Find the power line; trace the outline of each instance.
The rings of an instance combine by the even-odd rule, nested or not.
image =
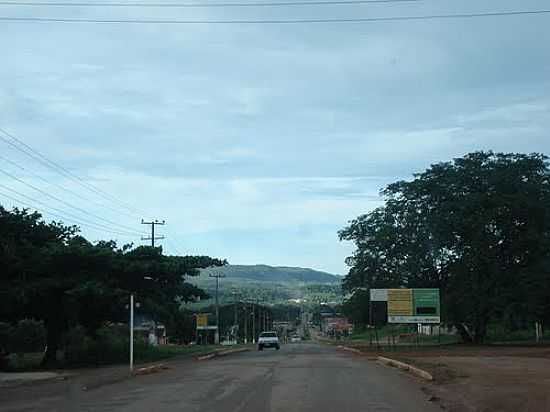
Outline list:
[[[64,186],[53,181],[48,180],[37,173],[24,167],[17,163],[0,155],[0,159],[23,171],[40,180],[48,184],[56,187],[78,198],[87,202],[91,202],[98,206],[103,207],[113,212],[132,218],[136,217],[124,211],[118,210],[109,206],[95,201],[81,195],[69,189]]]
[[[175,239],[177,242],[177,238],[174,236],[173,236],[171,231],[168,231],[168,235],[166,238],[166,239],[168,243],[174,250],[176,254],[180,256],[184,256],[184,255],[181,251],[180,246],[181,246],[178,242],[176,246],[176,243],[171,239]]]
[[[28,156],[48,168],[73,181],[97,195],[108,201],[113,202],[113,201],[99,192],[99,189],[97,189],[90,184],[86,182],[80,177],[75,175],[63,167],[55,163],[13,135],[0,128],[0,132],[14,140],[12,141],[4,136],[0,135],[0,138],[12,147]],[[134,213],[134,217],[138,215]]]
[[[114,24],[152,24],[175,25],[202,25],[209,24],[224,25],[239,24],[243,25],[254,24],[311,24],[334,23],[361,23],[380,22],[403,21],[415,21],[445,19],[462,19],[492,17],[497,17],[529,15],[550,14],[550,9],[548,10],[543,10],[496,12],[434,15],[406,16],[381,17],[365,18],[339,18],[317,19],[271,19],[249,20],[165,20],[143,19],[128,19],[124,20],[114,19],[84,19],[62,18],[16,17],[12,17],[0,16],[0,21],[15,22],[58,23],[91,23]]]
[[[65,205],[66,206],[76,210],[83,214],[88,215],[107,223],[111,225],[115,226],[124,230],[134,231],[135,229],[119,224],[89,212],[77,206],[75,206],[55,196],[50,194],[39,188],[33,185],[2,169],[0,169],[0,173],[1,173],[11,178],[56,201]],[[141,235],[141,233],[137,232],[132,232],[137,235]]]
[[[4,134],[4,136],[0,135],[2,139],[16,149],[24,153],[28,156],[39,162],[45,166],[70,179],[74,181],[78,184],[97,195],[111,202],[118,203],[120,208],[121,206],[128,210],[134,210],[134,213],[146,214],[146,213],[129,205],[122,201],[89,183],[77,175],[43,155],[15,136],[0,128],[0,132]],[[5,137],[7,136],[14,141],[11,141]]]
[[[66,177],[72,178],[68,176],[71,172],[51,161],[13,135],[0,128],[0,131],[15,140],[21,147],[0,134],[0,138],[2,139],[12,147],[25,154],[34,160]],[[112,211],[131,217],[135,217],[135,214],[130,214],[124,211],[115,209],[106,205],[96,202],[73,191],[59,184],[52,182],[36,173],[24,167],[19,164],[0,155],[0,159],[10,164],[44,182],[55,186],[72,195],[88,202],[92,202],[99,206],[104,207]],[[120,225],[115,224],[120,227],[131,230],[131,236],[140,235],[142,234],[134,231],[135,229]],[[128,235],[130,232],[123,233],[110,230],[111,233]],[[105,226],[101,226],[103,231],[109,228]],[[179,253],[179,250],[170,242],[175,250]],[[84,226],[89,226],[94,222],[84,224]],[[88,214],[84,209],[76,208]],[[38,189],[31,185],[32,189],[39,190]],[[107,221],[110,225],[115,222]],[[55,200],[63,202],[55,197]],[[53,197],[47,193],[46,196]],[[51,207],[42,202],[41,203],[49,207]],[[32,201],[34,199],[26,197]],[[15,176],[8,175],[13,178]],[[28,185],[25,181],[23,183]],[[102,220],[106,220],[99,217]]]
[[[112,7],[123,8],[127,7],[158,8],[229,8],[233,7],[237,8],[250,7],[281,7],[304,6],[320,6],[343,5],[352,5],[390,3],[406,3],[421,2],[426,0],[334,0],[316,1],[293,1],[271,2],[237,2],[215,3],[117,3],[103,2],[99,3],[83,2],[24,2],[0,1],[0,6],[15,6],[32,7],[36,6],[59,7]]]
[[[135,235],[130,233],[115,231],[106,226],[92,222],[52,206],[46,204],[38,199],[34,199],[21,193],[0,183],[0,187],[13,193],[31,202],[46,206],[42,209],[52,216],[56,216],[64,220],[68,220],[76,223],[80,225],[89,227],[95,230],[130,237],[135,237]],[[24,206],[37,210],[37,211],[41,209],[24,200],[18,199],[4,193],[0,191],[0,195]],[[54,209],[54,213],[50,211]]]

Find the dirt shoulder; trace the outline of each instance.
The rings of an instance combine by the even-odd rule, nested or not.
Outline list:
[[[48,383],[56,383],[62,381],[70,381],[77,384],[82,390],[92,390],[96,388],[118,382],[133,377],[128,364],[115,364],[102,366],[78,368],[59,369],[55,370],[26,372],[0,372],[0,391],[6,391],[11,388],[32,385],[38,386]],[[136,362],[134,372],[146,368],[159,365],[177,365],[180,361],[194,360],[206,355],[221,356],[232,353],[236,351],[248,350],[253,347],[250,345],[238,345],[230,347],[214,346],[195,347],[185,351],[173,352],[169,356],[154,361],[146,362]]]
[[[371,349],[368,345],[354,344],[353,347],[359,348],[367,355],[377,354],[406,362],[430,372],[434,377],[434,382],[425,384],[423,390],[433,399],[439,402],[444,409],[453,412],[535,412],[550,411],[550,346],[537,347],[505,346],[475,346],[455,345],[446,347],[424,348],[417,350],[405,350],[380,352]]]

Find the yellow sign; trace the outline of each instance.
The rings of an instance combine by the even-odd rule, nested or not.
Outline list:
[[[412,289],[388,289],[388,316],[413,316],[413,296]]]
[[[208,324],[208,314],[198,314],[196,317],[197,328],[202,327],[206,327]]]

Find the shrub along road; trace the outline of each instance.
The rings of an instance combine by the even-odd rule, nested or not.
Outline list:
[[[362,358],[339,352],[333,347],[311,343],[285,344],[280,351],[271,350],[246,352],[209,361],[175,360],[168,363],[171,369],[152,375],[142,376],[84,391],[78,379],[17,387],[0,394],[0,408],[4,412],[24,410],[45,411],[129,411],[133,412],[182,410],[199,412],[276,411],[330,412],[337,411],[417,411],[427,412],[439,410],[437,406],[429,403],[420,389],[420,383],[400,371],[382,366]]]

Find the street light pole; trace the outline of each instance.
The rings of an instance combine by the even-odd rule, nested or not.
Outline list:
[[[233,291],[234,301],[234,331],[235,335],[234,337],[236,342],[238,343],[238,308],[237,303],[238,303],[237,299],[238,293],[235,291]]]
[[[256,309],[253,303],[252,310],[252,343],[256,344],[256,322],[255,313]]]
[[[134,293],[130,293],[130,303],[129,307],[130,311],[129,328],[130,335],[129,350],[130,351],[129,358],[129,363],[130,371],[133,372],[134,362],[134,308],[135,304],[134,303]],[[152,281],[154,280],[151,276],[144,276],[143,280]],[[139,308],[139,302],[138,305]],[[156,328],[155,331],[156,334]]]
[[[134,371],[133,370],[134,357],[134,338],[133,340],[134,332],[134,294],[130,294],[130,372]]]
[[[216,323],[215,340],[215,344],[219,344],[220,340],[219,339],[220,326],[219,317],[219,303],[218,296],[219,282],[219,278],[223,278],[226,276],[222,274],[210,274],[209,277],[212,277],[216,279],[215,299],[216,315]]]

